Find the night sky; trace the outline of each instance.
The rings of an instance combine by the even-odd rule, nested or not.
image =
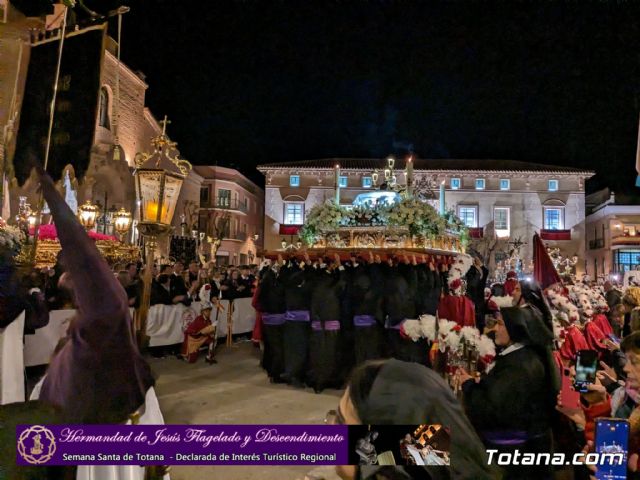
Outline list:
[[[491,2],[327,1],[213,2],[131,0],[131,12],[125,16],[122,60],[148,76],[147,104],[158,118],[166,114],[174,121],[169,130],[185,157],[194,163],[235,166],[255,180],[263,180],[254,165],[267,162],[332,157],[380,157],[413,151],[422,158],[504,158],[595,169],[599,175],[587,184],[589,191],[609,185],[619,192],[632,191],[640,104],[640,2],[556,2]]]

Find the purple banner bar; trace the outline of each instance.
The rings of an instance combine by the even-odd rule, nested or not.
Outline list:
[[[22,465],[344,465],[348,464],[348,427],[340,425],[46,425],[19,425],[16,429],[17,451],[17,464]]]

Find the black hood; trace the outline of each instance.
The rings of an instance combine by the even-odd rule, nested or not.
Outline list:
[[[552,346],[554,337],[553,332],[546,324],[540,311],[536,308],[530,305],[520,307],[513,307],[501,308],[500,312],[503,318],[507,330],[512,341],[526,345],[543,348]]]
[[[359,408],[358,413],[363,424],[380,425],[398,425],[439,424],[449,428],[451,433],[451,468],[452,478],[475,479],[492,478],[492,472],[487,465],[486,452],[480,440],[450,388],[438,374],[423,365],[391,359],[382,367],[373,384],[367,402]]]

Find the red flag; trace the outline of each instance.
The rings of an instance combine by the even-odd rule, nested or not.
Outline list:
[[[546,288],[555,283],[560,283],[561,281],[560,277],[553,264],[538,234],[536,233],[533,238],[534,277],[536,281],[540,284],[542,288]]]

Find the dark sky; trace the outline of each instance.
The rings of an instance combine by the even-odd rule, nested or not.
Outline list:
[[[315,158],[401,154],[411,147],[422,158],[505,158],[595,169],[599,175],[587,185],[590,190],[608,185],[618,191],[633,190],[640,93],[640,2],[627,1],[453,2],[367,1],[282,1],[260,2],[133,0],[124,21],[123,60],[148,76],[147,104],[158,118],[166,113],[174,121],[169,130],[185,157],[194,163],[236,166],[256,180],[262,177],[254,170],[257,163]]]

